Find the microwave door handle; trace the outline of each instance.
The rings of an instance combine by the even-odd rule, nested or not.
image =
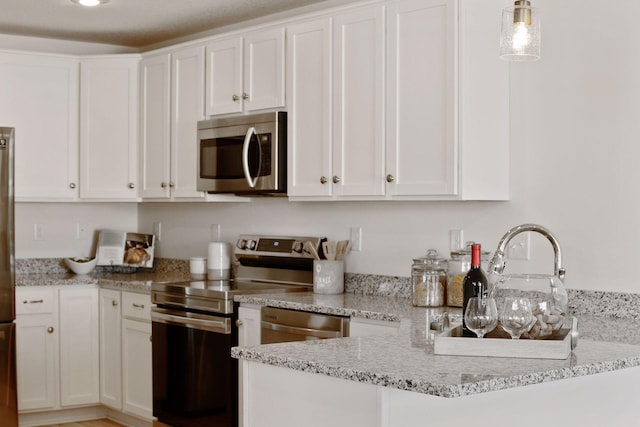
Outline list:
[[[247,131],[244,141],[243,145],[242,158],[243,171],[246,179],[250,188],[255,188],[257,181],[257,177],[253,178],[250,174],[248,161],[249,147],[251,140],[253,134],[257,135],[256,131],[254,127],[250,127]]]

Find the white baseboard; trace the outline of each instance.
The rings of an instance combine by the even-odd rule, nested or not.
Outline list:
[[[19,413],[19,427],[35,427],[56,424],[79,422],[103,418],[107,418],[122,424],[128,427],[152,427],[152,421],[142,419],[106,407],[101,405],[70,409],[63,409],[50,411],[23,413]]]

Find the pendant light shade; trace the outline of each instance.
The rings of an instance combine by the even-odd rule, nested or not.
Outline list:
[[[505,60],[514,61],[534,61],[540,59],[540,47],[541,43],[540,22],[539,14],[536,8],[531,8],[529,0],[516,0],[514,6],[504,7],[502,15],[502,23],[500,41],[500,58]]]

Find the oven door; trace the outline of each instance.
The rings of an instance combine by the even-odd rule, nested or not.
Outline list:
[[[216,128],[202,129],[198,130],[198,190],[216,193],[236,193],[262,191],[275,192],[281,189],[281,183],[279,167],[287,164],[280,165],[278,146],[279,142],[278,127],[274,122]]]
[[[189,427],[216,426],[233,427],[237,426],[237,380],[237,360],[231,358],[230,353],[231,347],[237,345],[237,330],[233,325],[232,318],[154,307],[152,310],[153,414],[158,420],[172,426]]]

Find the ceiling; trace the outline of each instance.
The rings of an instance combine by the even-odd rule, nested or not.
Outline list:
[[[111,0],[107,3],[97,7],[84,7],[67,0],[3,0],[0,16],[0,33],[16,35],[42,37],[100,43],[139,48],[189,36],[255,18],[321,2],[326,0]]]

